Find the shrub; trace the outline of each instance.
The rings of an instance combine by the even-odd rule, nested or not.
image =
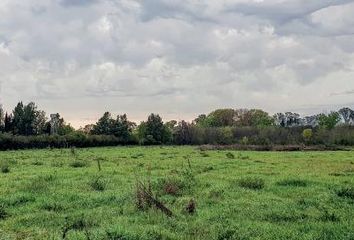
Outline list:
[[[309,143],[312,138],[313,134],[313,133],[312,129],[304,129],[302,133],[302,135],[306,143]]]
[[[255,190],[259,190],[264,188],[265,184],[264,180],[260,178],[244,178],[239,180],[239,186],[241,187],[250,189]]]

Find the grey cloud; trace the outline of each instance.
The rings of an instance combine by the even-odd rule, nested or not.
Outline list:
[[[185,0],[178,1],[158,0],[55,0],[12,0],[0,7],[0,48],[1,100],[10,107],[20,98],[25,101],[38,99],[61,109],[65,109],[64,103],[76,104],[82,108],[71,106],[67,113],[72,118],[89,118],[84,112],[102,112],[100,106],[105,105],[109,108],[135,109],[143,116],[148,111],[170,112],[172,103],[175,112],[186,113],[206,111],[219,106],[258,107],[271,111],[289,108],[295,109],[311,101],[315,106],[348,103],[352,95],[351,91],[343,92],[343,87],[354,89],[354,53],[352,30],[354,9],[354,1],[344,0],[333,1],[325,0],[248,1],[244,0],[197,1]]]
[[[79,6],[83,7],[87,5],[92,4],[99,1],[100,0],[61,0],[59,1],[62,6],[66,7]]]
[[[328,7],[342,5],[354,2],[353,0],[326,0],[318,1],[296,0],[289,0],[285,1],[279,2],[270,1],[266,1],[247,3],[241,3],[235,4],[231,9],[227,10],[241,13],[247,15],[253,15],[255,16],[273,20],[278,24],[282,24],[286,23],[295,19],[300,19],[304,18],[312,13]]]

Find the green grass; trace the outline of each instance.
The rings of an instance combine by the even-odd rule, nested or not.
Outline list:
[[[354,239],[354,151],[340,152],[253,152],[227,151],[200,151],[193,147],[114,147],[82,149],[13,151],[0,152],[0,239],[101,239],[268,239],[319,239]],[[138,209],[136,192],[137,180],[150,186],[154,196],[173,212],[173,217],[168,217],[160,210],[153,207]]]

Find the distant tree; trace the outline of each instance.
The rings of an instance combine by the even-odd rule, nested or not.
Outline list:
[[[111,133],[117,137],[121,138],[124,142],[128,142],[132,133],[134,126],[135,128],[135,123],[128,121],[127,115],[125,114],[121,115],[118,115],[115,121],[112,122],[112,128]]]
[[[343,108],[338,111],[339,116],[340,116],[344,123],[345,124],[347,125],[354,124],[354,111],[352,109],[345,107],[347,108]]]
[[[210,126],[210,122],[209,124],[207,115],[203,114],[199,115],[196,119],[194,119],[193,123],[194,123],[199,126],[202,127],[206,127]]]
[[[286,112],[285,114],[283,113],[278,113],[273,116],[274,121],[276,125],[283,127],[291,127],[300,126],[302,121],[299,114],[298,113]]]
[[[270,126],[274,125],[274,119],[266,112],[262,110],[258,109],[250,109],[247,114],[250,115],[249,120],[250,118],[250,122],[249,126],[253,126],[260,127]]]
[[[19,102],[14,109],[13,112],[12,126],[14,135],[15,134],[24,135],[34,135],[43,133],[45,126],[46,121],[45,112],[43,111],[37,110],[37,105],[36,107],[35,103],[31,102],[29,104],[25,105],[21,102]]]
[[[92,130],[92,134],[101,135],[112,135],[113,133],[112,128],[113,130],[114,120],[109,112],[105,112],[104,114],[98,121],[94,126]]]
[[[22,134],[24,131],[24,106],[22,102],[19,102],[16,106],[13,111],[13,120],[12,118],[13,132],[15,134]]]
[[[64,118],[61,117],[59,113],[57,113],[57,119],[59,120],[58,125],[57,134],[60,135],[66,135],[74,132],[75,130],[71,125],[66,123],[64,119]]]
[[[82,128],[80,128],[80,131],[86,134],[88,134],[92,133],[93,130],[95,126],[94,124],[88,124],[86,125]]]
[[[6,111],[4,121],[4,132],[13,132],[13,118],[11,114],[9,115]]]
[[[286,126],[286,121],[285,114],[281,113],[275,113],[277,114],[273,115],[273,117],[275,124],[279,126],[284,127]]]
[[[168,128],[164,125],[161,117],[157,114],[150,114],[147,121],[140,124],[138,128],[138,135],[140,139],[141,142],[145,144],[156,144],[167,143],[170,139],[171,134]]]
[[[177,121],[175,120],[171,120],[165,123],[166,128],[167,127],[172,131],[173,131],[177,124]]]
[[[266,112],[262,110],[258,109],[249,109],[251,110],[245,109],[239,109],[235,110],[235,125],[238,126],[246,126],[261,127],[274,125],[274,119]]]
[[[235,125],[238,126],[250,126],[251,124],[251,116],[248,109],[236,109],[235,112]]]
[[[339,122],[340,120],[340,116],[338,112],[331,112],[331,113],[327,115],[325,114],[320,114],[319,117],[319,126],[321,127],[329,130],[334,128]]]
[[[221,127],[234,126],[235,124],[235,120],[236,114],[234,109],[217,109],[209,114],[207,117],[208,121],[212,127]]]
[[[180,145],[184,145],[191,144],[192,142],[193,135],[192,134],[192,124],[189,123],[183,120],[180,122],[179,122],[175,129],[173,136],[175,143]]]
[[[5,113],[1,104],[0,105],[0,132],[4,132],[5,128]]]

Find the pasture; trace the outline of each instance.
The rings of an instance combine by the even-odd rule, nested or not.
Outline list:
[[[262,152],[240,151],[201,151],[195,147],[169,147],[113,147],[78,149],[28,150],[0,152],[0,239],[122,239],[126,240],[141,239],[286,239],[329,239],[354,239],[354,151],[322,152]],[[172,213],[170,216],[154,203],[147,201],[138,189],[140,184],[150,192],[152,197]]]

